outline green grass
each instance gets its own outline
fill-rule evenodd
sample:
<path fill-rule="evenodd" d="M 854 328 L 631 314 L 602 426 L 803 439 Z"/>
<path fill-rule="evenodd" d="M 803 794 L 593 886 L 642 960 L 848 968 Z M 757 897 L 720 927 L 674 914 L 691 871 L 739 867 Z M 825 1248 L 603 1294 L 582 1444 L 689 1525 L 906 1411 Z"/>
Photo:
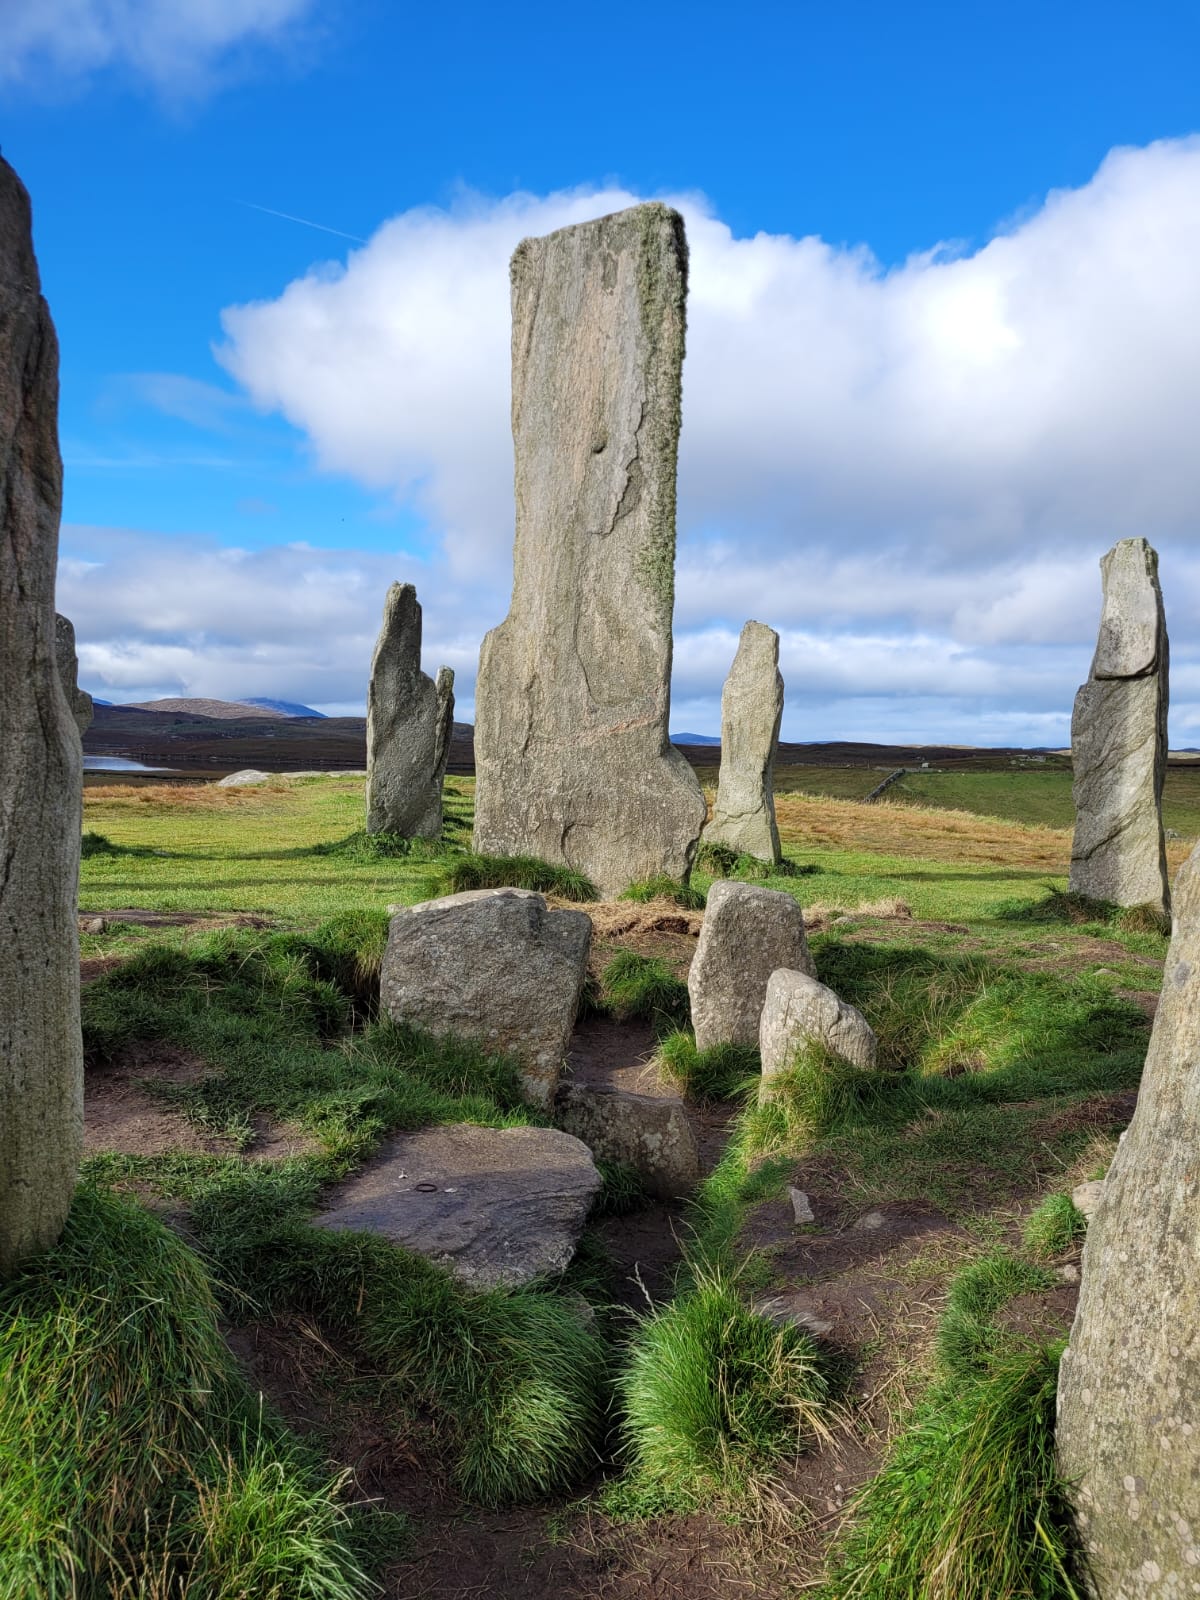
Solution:
<path fill-rule="evenodd" d="M 690 910 L 703 910 L 706 898 L 705 891 L 698 886 L 678 880 L 666 874 L 660 874 L 632 883 L 621 894 L 619 898 L 640 903 L 647 903 L 654 900 L 666 900 Z"/>
<path fill-rule="evenodd" d="M 761 1075 L 761 1061 L 757 1047 L 723 1042 L 704 1051 L 697 1050 L 693 1034 L 683 1030 L 675 1030 L 660 1040 L 656 1058 L 660 1071 L 673 1082 L 685 1097 L 700 1102 L 711 1102 L 743 1098 L 756 1087 Z"/>
<path fill-rule="evenodd" d="M 597 888 L 583 873 L 569 867 L 552 864 L 531 856 L 492 856 L 465 852 L 449 857 L 440 872 L 430 879 L 427 886 L 430 898 L 472 890 L 501 887 L 523 888 L 578 902 L 589 902 L 599 899 Z"/>
<path fill-rule="evenodd" d="M 994 1251 L 969 1264 L 954 1280 L 938 1330 L 936 1347 L 938 1363 L 949 1378 L 965 1379 L 987 1370 L 1004 1339 L 995 1322 L 995 1313 L 1018 1294 L 1046 1291 L 1057 1282 L 1053 1274 L 1004 1250 Z"/>
<path fill-rule="evenodd" d="M 119 1591 L 151 1594 L 154 1573 L 168 1576 L 172 1593 L 350 1600 L 368 1588 L 350 1550 L 348 1518 L 318 1474 L 280 1427 L 264 1417 L 239 1376 L 219 1332 L 213 1287 L 199 1262 L 181 1241 L 138 1206 L 86 1187 L 79 1190 L 61 1243 L 0 1288 L 0 1591 L 10 1600 L 96 1600 Z"/>
<path fill-rule="evenodd" d="M 857 1500 L 858 1521 L 843 1550 L 823 1600 L 1082 1600 L 1069 1576 L 1074 1563 L 1066 1491 L 1054 1467 L 1053 1436 L 1059 1348 L 1023 1350 L 1000 1359 L 982 1377 L 941 1387 L 924 1403 L 889 1451 L 884 1467 Z"/>
<path fill-rule="evenodd" d="M 1086 1234 L 1087 1222 L 1069 1195 L 1062 1193 L 1048 1195 L 1027 1219 L 1023 1232 L 1023 1241 L 1026 1249 L 1040 1260 L 1052 1260 L 1066 1252 Z"/>
<path fill-rule="evenodd" d="M 604 968 L 601 979 L 602 994 L 608 1009 L 620 1020 L 643 1019 L 650 1021 L 661 1032 L 671 1031 L 687 1024 L 690 1019 L 690 1001 L 686 983 L 676 977 L 664 961 L 626 950 L 617 953 Z"/>
<path fill-rule="evenodd" d="M 819 1352 L 809 1336 L 795 1327 L 777 1327 L 747 1307 L 737 1286 L 718 1268 L 700 1271 L 690 1286 L 669 1305 L 643 1318 L 636 1331 L 618 1384 L 625 1443 L 632 1470 L 614 1500 L 614 1508 L 687 1511 L 713 1498 L 736 1501 L 755 1491 L 783 1456 L 796 1454 L 828 1434 L 829 1381 Z"/>
<path fill-rule="evenodd" d="M 695 868 L 712 879 L 768 879 L 772 877 L 791 877 L 808 875 L 817 870 L 811 863 L 800 867 L 786 859 L 773 863 L 737 850 L 729 845 L 715 842 L 704 842 L 698 847 Z"/>

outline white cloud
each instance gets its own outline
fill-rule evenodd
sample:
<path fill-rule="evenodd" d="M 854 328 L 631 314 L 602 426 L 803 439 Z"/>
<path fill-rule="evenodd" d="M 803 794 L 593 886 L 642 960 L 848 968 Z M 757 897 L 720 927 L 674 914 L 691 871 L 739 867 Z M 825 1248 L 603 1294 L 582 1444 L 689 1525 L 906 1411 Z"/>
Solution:
<path fill-rule="evenodd" d="M 312 11 L 314 0 L 4 0 L 0 8 L 0 80 L 40 83 L 83 78 L 100 69 L 123 66 L 162 89 L 195 92 L 205 87 L 213 70 L 229 60 L 230 53 L 251 44 L 277 44 Z"/>
<path fill-rule="evenodd" d="M 720 688 L 742 620 L 752 615 L 781 629 L 788 693 L 784 736 L 1064 742 L 1074 690 L 1086 672 L 1100 607 L 1098 557 L 1116 538 L 1143 533 L 1159 546 L 1173 640 L 1175 728 L 1199 724 L 1200 674 L 1189 630 L 1200 606 L 1200 455 L 1191 436 L 1200 406 L 1200 138 L 1113 152 L 1086 186 L 1059 193 L 970 255 L 936 248 L 888 271 L 869 255 L 787 235 L 736 239 L 700 197 L 680 196 L 693 250 L 681 468 L 674 725 L 716 731 Z M 174 540 L 155 555 L 124 534 L 77 590 L 85 665 L 119 676 L 173 672 L 172 692 L 275 694 L 322 704 L 359 702 L 384 587 L 392 577 L 413 577 L 425 602 L 427 667 L 448 660 L 469 708 L 479 638 L 506 610 L 512 535 L 507 261 L 516 240 L 633 203 L 638 196 L 615 188 L 489 200 L 465 193 L 450 210 L 414 209 L 383 225 L 367 245 L 287 286 L 276 299 L 226 310 L 222 361 L 258 408 L 281 411 L 310 441 L 316 463 L 421 509 L 435 538 L 429 560 L 283 548 L 246 555 Z M 220 391 L 163 390 L 176 407 L 206 407 Z"/>

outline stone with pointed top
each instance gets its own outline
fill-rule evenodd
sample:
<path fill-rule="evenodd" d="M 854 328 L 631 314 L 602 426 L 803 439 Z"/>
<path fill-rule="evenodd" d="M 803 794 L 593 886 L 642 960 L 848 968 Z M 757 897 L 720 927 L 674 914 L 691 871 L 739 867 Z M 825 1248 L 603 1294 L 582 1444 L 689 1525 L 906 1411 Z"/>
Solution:
<path fill-rule="evenodd" d="M 1119 541 L 1101 561 L 1104 597 L 1097 646 L 1088 682 L 1078 691 L 1072 719 L 1073 795 L 1076 812 L 1069 883 L 1072 894 L 1125 906 L 1149 906 L 1165 917 L 1170 911 L 1170 898 L 1160 800 L 1167 761 L 1168 643 L 1155 551 L 1143 538 Z"/>
<path fill-rule="evenodd" d="M 58 356 L 55 332 L 41 289 L 32 243 L 30 199 L 11 167 L 0 158 L 0 816 L 3 820 L 3 869 L 0 873 L 0 1276 L 56 1242 L 74 1195 L 82 1144 L 82 1058 L 76 906 L 81 824 L 82 768 L 80 736 L 59 677 L 54 593 L 63 473 L 58 445 Z"/>
<path fill-rule="evenodd" d="M 93 697 L 78 687 L 78 666 L 74 626 L 67 617 L 56 613 L 56 656 L 59 675 L 68 704 L 81 737 L 90 725 L 94 716 Z"/>
<path fill-rule="evenodd" d="M 373 656 L 368 694 L 366 807 L 368 833 L 392 833 L 407 838 L 438 838 L 442 827 L 442 792 L 453 724 L 453 670 L 441 666 L 436 683 L 421 671 L 422 613 L 413 584 L 392 583 L 385 599 L 383 622 Z"/>
<path fill-rule="evenodd" d="M 530 855 L 580 870 L 607 894 L 659 873 L 682 879 L 689 871 L 706 811 L 698 781 L 668 737 L 675 551 L 676 456 L 679 436 L 687 256 L 682 217 L 655 202 L 520 243 L 512 259 L 513 424 L 516 504 L 514 583 L 509 616 L 483 640 L 477 691 L 475 848 L 492 855 Z"/>
<path fill-rule="evenodd" d="M 721 752 L 718 787 L 713 814 L 702 835 L 705 843 L 720 843 L 767 862 L 778 863 L 782 858 L 774 805 L 773 773 L 784 701 L 784 683 L 778 668 L 779 633 L 754 620 L 745 623 L 722 697 Z"/>

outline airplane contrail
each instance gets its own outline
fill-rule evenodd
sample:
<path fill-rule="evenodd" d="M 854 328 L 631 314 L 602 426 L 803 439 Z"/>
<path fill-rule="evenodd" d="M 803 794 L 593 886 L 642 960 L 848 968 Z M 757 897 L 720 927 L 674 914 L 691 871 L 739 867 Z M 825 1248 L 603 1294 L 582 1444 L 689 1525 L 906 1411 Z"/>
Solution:
<path fill-rule="evenodd" d="M 364 245 L 369 242 L 362 238 L 332 227 L 282 212 L 252 202 L 238 201 L 236 203 L 268 215 L 300 224 Z"/>

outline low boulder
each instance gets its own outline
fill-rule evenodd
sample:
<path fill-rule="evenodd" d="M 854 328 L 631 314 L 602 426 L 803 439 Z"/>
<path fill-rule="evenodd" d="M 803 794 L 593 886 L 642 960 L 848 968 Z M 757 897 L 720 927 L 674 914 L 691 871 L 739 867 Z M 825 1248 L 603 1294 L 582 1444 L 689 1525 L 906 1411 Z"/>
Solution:
<path fill-rule="evenodd" d="M 772 1092 L 771 1080 L 792 1066 L 800 1050 L 810 1043 L 819 1043 L 832 1054 L 861 1069 L 874 1069 L 877 1052 L 877 1037 L 860 1012 L 814 978 L 800 971 L 780 970 L 770 975 L 761 1020 L 759 1040 L 762 1068 L 759 1102 L 770 1100 Z"/>
<path fill-rule="evenodd" d="M 699 1149 L 683 1103 L 678 1099 L 636 1093 L 601 1084 L 565 1083 L 559 1088 L 555 1102 L 555 1119 L 558 1125 L 584 1142 L 598 1159 L 630 1165 L 638 1174 L 648 1192 L 663 1199 L 685 1198 L 699 1179 Z"/>
<path fill-rule="evenodd" d="M 388 1141 L 377 1158 L 335 1191 L 328 1206 L 313 1222 L 320 1228 L 377 1234 L 445 1268 L 466 1285 L 479 1289 L 520 1287 L 539 1277 L 561 1273 L 569 1265 L 601 1180 L 588 1148 L 578 1139 L 556 1129 L 525 1127 L 494 1129 L 468 1124 L 456 1124 L 400 1135 Z"/>
<path fill-rule="evenodd" d="M 698 945 L 689 970 L 688 983 L 696 1045 L 701 1051 L 722 1043 L 758 1044 L 761 1017 L 770 975 L 781 968 L 812 975 L 815 971 L 808 949 L 802 911 L 791 894 L 733 880 L 720 880 L 709 889 Z"/>
<path fill-rule="evenodd" d="M 256 769 L 243 769 L 227 776 L 217 781 L 217 787 L 242 787 L 257 786 L 267 783 L 273 775 Z"/>
<path fill-rule="evenodd" d="M 398 909 L 392 918 L 381 970 L 381 1008 L 395 1021 L 410 1023 L 438 1036 L 452 1035 L 475 1041 L 489 1051 L 511 1055 L 519 1064 L 526 1099 L 540 1107 L 550 1106 L 567 1052 L 584 982 L 592 932 L 590 919 L 581 911 L 549 909 L 542 895 L 514 887 L 469 891 Z"/>

